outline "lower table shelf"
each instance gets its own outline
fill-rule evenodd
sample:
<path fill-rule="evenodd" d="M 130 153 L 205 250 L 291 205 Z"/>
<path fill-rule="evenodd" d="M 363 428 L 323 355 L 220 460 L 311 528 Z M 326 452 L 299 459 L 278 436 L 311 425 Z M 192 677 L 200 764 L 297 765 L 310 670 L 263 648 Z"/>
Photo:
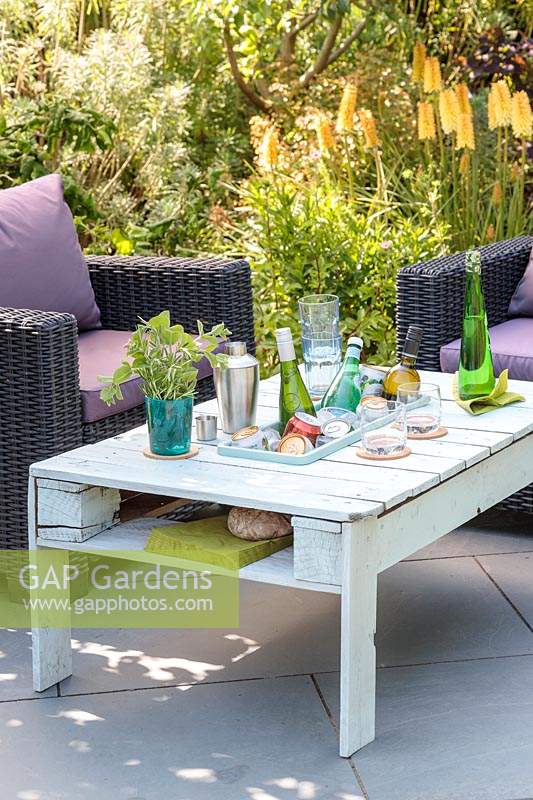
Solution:
<path fill-rule="evenodd" d="M 152 528 L 178 524 L 174 521 L 141 518 L 116 525 L 81 543 L 47 539 L 37 539 L 37 546 L 45 548 L 66 550 L 96 554 L 117 552 L 124 559 L 148 563 L 157 562 L 169 565 L 176 561 L 173 557 L 157 555 L 143 551 Z M 306 580 L 297 580 L 293 573 L 293 548 L 289 547 L 239 570 L 240 579 L 307 590 L 340 594 L 340 587 Z"/>

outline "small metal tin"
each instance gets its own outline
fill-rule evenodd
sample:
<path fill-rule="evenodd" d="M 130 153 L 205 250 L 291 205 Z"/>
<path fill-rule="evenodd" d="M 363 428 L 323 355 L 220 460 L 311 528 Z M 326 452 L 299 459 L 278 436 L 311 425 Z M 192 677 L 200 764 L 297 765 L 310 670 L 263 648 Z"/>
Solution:
<path fill-rule="evenodd" d="M 316 441 L 316 445 L 315 445 L 317 448 L 323 445 L 329 444 L 330 442 L 334 441 L 334 437 L 329 437 L 321 434 L 317 439 Z"/>
<path fill-rule="evenodd" d="M 317 418 L 303 412 L 296 412 L 287 423 L 284 433 L 284 437 L 290 433 L 297 433 L 307 438 L 314 444 L 321 431 L 320 423 Z"/>
<path fill-rule="evenodd" d="M 211 441 L 217 439 L 217 416 L 210 414 L 198 414 L 195 419 L 196 423 L 196 437 L 198 441 Z"/>
<path fill-rule="evenodd" d="M 232 445 L 237 447 L 262 449 L 264 438 L 263 433 L 258 426 L 250 426 L 243 428 L 236 432 L 231 437 Z"/>
<path fill-rule="evenodd" d="M 311 441 L 302 435 L 295 433 L 290 433 L 283 437 L 280 442 L 278 448 L 278 452 L 288 455 L 301 455 L 313 449 L 313 445 Z"/>
<path fill-rule="evenodd" d="M 331 439 L 337 439 L 346 435 L 350 432 L 351 428 L 350 422 L 343 418 L 338 418 L 326 422 L 322 427 L 322 434 Z"/>
<path fill-rule="evenodd" d="M 281 440 L 281 437 L 278 431 L 272 428 L 263 429 L 264 447 L 270 451 L 275 452 L 278 450 L 278 447 Z"/>
<path fill-rule="evenodd" d="M 330 420 L 335 418 L 335 415 L 327 408 L 321 408 L 317 410 L 317 418 L 319 421 L 321 426 L 326 422 Z"/>

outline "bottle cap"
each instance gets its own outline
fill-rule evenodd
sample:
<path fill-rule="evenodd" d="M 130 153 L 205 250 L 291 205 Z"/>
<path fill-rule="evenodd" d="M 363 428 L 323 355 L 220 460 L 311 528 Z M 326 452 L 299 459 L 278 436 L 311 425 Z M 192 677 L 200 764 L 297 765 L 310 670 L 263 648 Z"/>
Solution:
<path fill-rule="evenodd" d="M 362 349 L 364 344 L 362 338 L 355 336 L 350 336 L 348 339 L 347 344 L 348 346 L 353 345 L 355 345 Z"/>
<path fill-rule="evenodd" d="M 404 355 L 416 358 L 418 354 L 419 347 L 423 336 L 423 330 L 420 326 L 410 325 L 408 329 L 403 350 Z"/>
<path fill-rule="evenodd" d="M 420 342 L 423 336 L 423 328 L 419 326 L 414 325 L 410 325 L 408 329 L 407 336 L 406 338 Z"/>
<path fill-rule="evenodd" d="M 275 331 L 276 340 L 278 344 L 292 341 L 292 333 L 290 328 L 286 327 L 284 328 L 280 328 Z"/>

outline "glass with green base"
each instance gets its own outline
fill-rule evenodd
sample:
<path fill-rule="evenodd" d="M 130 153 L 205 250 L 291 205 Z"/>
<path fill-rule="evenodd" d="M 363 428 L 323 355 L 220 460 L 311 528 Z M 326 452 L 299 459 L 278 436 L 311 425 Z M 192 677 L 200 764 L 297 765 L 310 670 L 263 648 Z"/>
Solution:
<path fill-rule="evenodd" d="M 479 252 L 468 252 L 466 256 L 466 277 L 464 309 L 458 383 L 459 395 L 462 400 L 467 400 L 488 395 L 494 390 L 495 380 L 488 328 L 487 318 L 481 280 L 481 261 Z"/>

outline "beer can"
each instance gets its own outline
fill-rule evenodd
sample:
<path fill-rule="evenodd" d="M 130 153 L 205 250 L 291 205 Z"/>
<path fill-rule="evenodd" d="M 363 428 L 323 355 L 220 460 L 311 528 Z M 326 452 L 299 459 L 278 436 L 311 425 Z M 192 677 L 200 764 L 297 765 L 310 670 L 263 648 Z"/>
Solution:
<path fill-rule="evenodd" d="M 240 429 L 231 436 L 232 445 L 239 447 L 245 448 L 262 449 L 264 438 L 263 431 L 257 426 L 251 426 Z"/>
<path fill-rule="evenodd" d="M 346 419 L 342 418 L 336 418 L 325 423 L 322 427 L 322 434 L 331 439 L 338 439 L 348 434 L 351 430 L 350 422 Z"/>
<path fill-rule="evenodd" d="M 301 434 L 293 433 L 289 433 L 281 439 L 278 448 L 278 452 L 288 455 L 302 455 L 313 449 L 313 445 L 311 441 Z"/>
<path fill-rule="evenodd" d="M 269 451 L 276 452 L 281 441 L 281 437 L 278 431 L 272 428 L 264 428 L 263 431 L 264 443 L 265 449 L 268 449 Z"/>
<path fill-rule="evenodd" d="M 334 439 L 333 437 L 329 437 L 322 434 L 318 437 L 317 438 L 316 443 L 316 447 L 318 448 L 323 445 L 327 444 L 335 440 Z"/>
<path fill-rule="evenodd" d="M 285 436 L 290 433 L 297 433 L 309 439 L 313 445 L 321 432 L 320 423 L 318 419 L 304 412 L 296 412 L 289 420 L 285 428 L 284 435 Z"/>

